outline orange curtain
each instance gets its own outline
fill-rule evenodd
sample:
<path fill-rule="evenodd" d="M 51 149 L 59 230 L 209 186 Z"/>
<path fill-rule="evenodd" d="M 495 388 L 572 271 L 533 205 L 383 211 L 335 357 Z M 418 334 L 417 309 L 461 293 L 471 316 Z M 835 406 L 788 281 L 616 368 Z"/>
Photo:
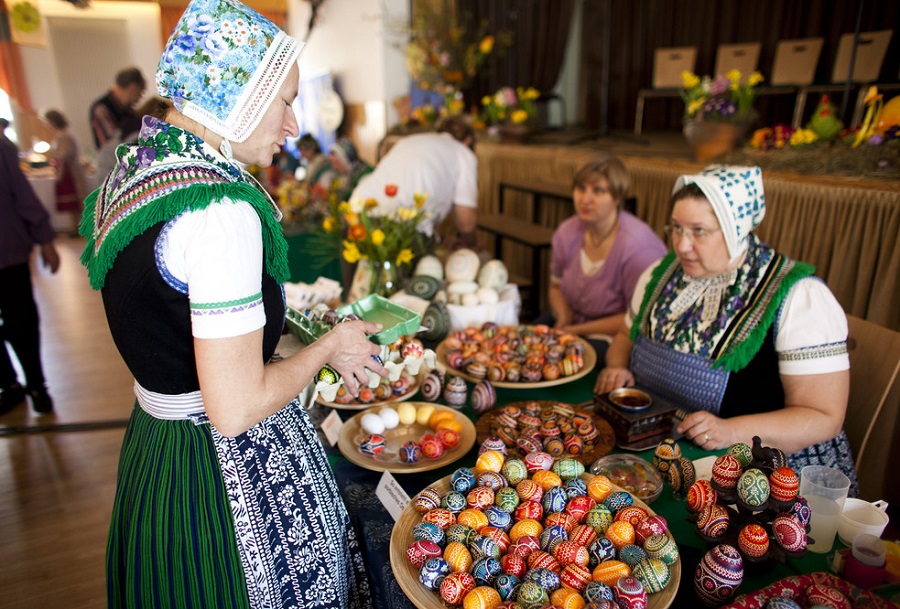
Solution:
<path fill-rule="evenodd" d="M 28 113 L 32 111 L 31 102 L 23 72 L 18 46 L 12 42 L 7 6 L 5 0 L 0 0 L 0 86 L 7 94 L 22 110 Z"/>

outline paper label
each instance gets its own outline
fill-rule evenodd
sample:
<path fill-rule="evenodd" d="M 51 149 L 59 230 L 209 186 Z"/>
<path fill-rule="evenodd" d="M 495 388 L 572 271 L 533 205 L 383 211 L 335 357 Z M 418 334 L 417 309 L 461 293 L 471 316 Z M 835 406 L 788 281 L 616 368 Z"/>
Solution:
<path fill-rule="evenodd" d="M 376 495 L 395 522 L 398 519 L 402 511 L 409 502 L 410 498 L 389 471 L 385 471 L 382 476 L 376 488 Z"/>
<path fill-rule="evenodd" d="M 336 410 L 332 410 L 330 414 L 325 418 L 321 425 L 321 429 L 325 435 L 331 446 L 334 446 L 338 441 L 343 424 Z"/>

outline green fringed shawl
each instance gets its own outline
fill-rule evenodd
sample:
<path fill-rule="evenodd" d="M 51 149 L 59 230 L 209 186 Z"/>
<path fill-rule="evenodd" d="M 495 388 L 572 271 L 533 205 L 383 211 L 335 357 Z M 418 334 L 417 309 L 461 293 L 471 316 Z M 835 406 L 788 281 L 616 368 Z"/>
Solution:
<path fill-rule="evenodd" d="M 89 195 L 86 200 L 79 232 L 88 240 L 80 261 L 87 269 L 91 286 L 98 290 L 103 287 L 107 273 L 112 267 L 119 253 L 136 237 L 157 223 L 170 220 L 185 211 L 203 210 L 211 203 L 228 198 L 249 203 L 257 212 L 261 221 L 265 263 L 268 274 L 279 283 L 288 282 L 287 244 L 280 225 L 274 216 L 272 204 L 266 195 L 244 177 L 239 178 L 223 172 L 221 168 L 203 159 L 186 160 L 182 157 L 171 163 L 154 164 L 145 171 L 139 172 L 111 196 L 107 191 L 115 179 L 112 174 L 103 186 Z"/>
<path fill-rule="evenodd" d="M 760 349 L 784 299 L 797 281 L 814 273 L 814 267 L 806 263 L 795 261 L 781 254 L 773 253 L 773 257 L 763 272 L 754 292 L 748 296 L 746 306 L 734 316 L 713 351 L 714 367 L 720 367 L 730 372 L 736 372 L 747 366 Z M 680 267 L 674 252 L 670 251 L 652 272 L 637 316 L 630 332 L 631 341 L 635 341 L 641 331 L 649 331 L 649 315 L 652 304 L 656 303 L 663 288 Z"/>

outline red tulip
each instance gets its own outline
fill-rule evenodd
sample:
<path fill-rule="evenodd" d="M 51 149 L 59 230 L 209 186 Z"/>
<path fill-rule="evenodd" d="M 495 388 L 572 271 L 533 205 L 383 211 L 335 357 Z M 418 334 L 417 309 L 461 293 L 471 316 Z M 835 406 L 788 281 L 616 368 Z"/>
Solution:
<path fill-rule="evenodd" d="M 389 184 L 385 186 L 385 195 L 389 197 L 395 197 L 398 191 L 398 186 L 394 184 Z"/>

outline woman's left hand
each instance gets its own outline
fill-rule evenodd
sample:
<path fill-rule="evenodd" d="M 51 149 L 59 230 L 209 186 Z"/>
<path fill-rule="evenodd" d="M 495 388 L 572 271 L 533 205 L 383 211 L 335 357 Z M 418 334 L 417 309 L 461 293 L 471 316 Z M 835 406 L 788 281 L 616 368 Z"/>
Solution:
<path fill-rule="evenodd" d="M 727 421 L 708 412 L 700 411 L 689 414 L 678 426 L 677 431 L 703 449 L 711 451 L 726 448 L 735 443 L 732 437 L 732 432 Z"/>

